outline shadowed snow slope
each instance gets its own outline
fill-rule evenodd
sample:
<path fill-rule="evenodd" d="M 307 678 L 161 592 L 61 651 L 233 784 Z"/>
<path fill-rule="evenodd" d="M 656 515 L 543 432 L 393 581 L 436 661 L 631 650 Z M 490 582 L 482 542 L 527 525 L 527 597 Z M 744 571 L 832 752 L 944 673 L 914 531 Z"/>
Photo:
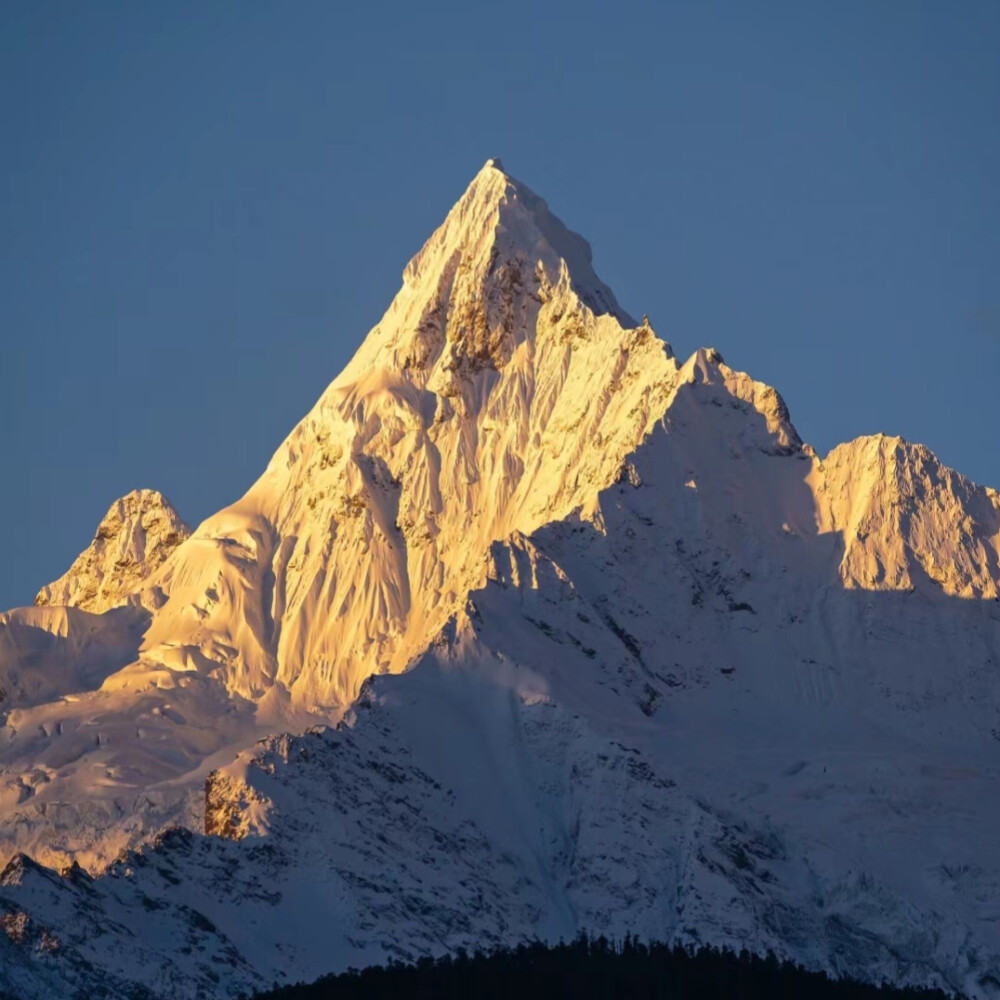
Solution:
<path fill-rule="evenodd" d="M 242 499 L 207 520 L 162 560 L 141 545 L 111 591 L 101 552 L 42 593 L 70 604 L 107 592 L 100 616 L 69 608 L 18 609 L 0 618 L 2 843 L 43 860 L 85 864 L 63 878 L 18 854 L 0 880 L 0 985 L 27 997 L 143 985 L 158 996 L 224 995 L 385 958 L 588 931 L 766 948 L 819 968 L 997 996 L 1000 979 L 1000 865 L 995 848 L 1000 731 L 1000 497 L 943 468 L 925 448 L 877 435 L 840 446 L 822 460 L 799 439 L 779 394 L 701 349 L 682 366 L 646 323 L 635 325 L 592 271 L 589 246 L 491 160 L 404 273 L 403 287 L 383 318 Z M 299 737 L 257 737 L 318 723 L 337 725 Z M 170 823 L 208 832 L 151 840 Z M 123 513 L 111 536 L 139 537 Z"/>

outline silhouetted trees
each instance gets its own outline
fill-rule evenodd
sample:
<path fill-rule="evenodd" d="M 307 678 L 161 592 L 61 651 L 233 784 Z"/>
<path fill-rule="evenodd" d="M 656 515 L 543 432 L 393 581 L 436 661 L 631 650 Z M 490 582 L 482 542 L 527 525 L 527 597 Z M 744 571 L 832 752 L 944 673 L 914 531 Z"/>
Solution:
<path fill-rule="evenodd" d="M 552 946 L 536 943 L 505 950 L 422 959 L 412 966 L 397 963 L 326 977 L 308 985 L 286 986 L 259 996 L 259 1000 L 461 1000 L 650 1000 L 886 1000 L 945 1000 L 947 995 L 938 990 L 904 989 L 831 979 L 822 973 L 810 972 L 775 957 L 707 948 L 692 952 L 680 947 L 644 943 L 630 937 L 620 944 L 582 935 L 571 943 Z"/>

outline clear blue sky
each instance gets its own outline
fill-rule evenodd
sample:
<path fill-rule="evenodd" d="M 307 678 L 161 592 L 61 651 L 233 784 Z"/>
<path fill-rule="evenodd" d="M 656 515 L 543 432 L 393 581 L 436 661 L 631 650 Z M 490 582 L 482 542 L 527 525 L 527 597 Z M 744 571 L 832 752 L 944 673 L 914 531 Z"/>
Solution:
<path fill-rule="evenodd" d="M 396 292 L 402 268 L 489 156 L 497 156 L 594 245 L 596 268 L 631 313 L 645 313 L 682 356 L 703 344 L 782 391 L 801 434 L 821 451 L 858 434 L 883 430 L 929 444 L 948 465 L 1000 488 L 1000 4 L 994 0 L 831 0 L 827 2 L 493 3 L 178 2 L 5 3 L 0 14 L 0 424 L 2 439 L 0 608 L 26 603 L 86 545 L 109 502 L 134 487 L 159 487 L 192 524 L 239 496 L 263 469 L 272 451 L 338 371 Z"/>

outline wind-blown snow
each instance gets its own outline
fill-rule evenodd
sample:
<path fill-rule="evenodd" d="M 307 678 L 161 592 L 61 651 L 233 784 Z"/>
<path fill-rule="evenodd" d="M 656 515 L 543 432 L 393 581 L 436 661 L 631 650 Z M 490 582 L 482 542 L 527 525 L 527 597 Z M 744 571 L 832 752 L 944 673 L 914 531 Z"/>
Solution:
<path fill-rule="evenodd" d="M 840 446 L 823 460 L 799 439 L 779 394 L 702 349 L 682 366 L 646 323 L 635 325 L 592 271 L 589 245 L 555 219 L 541 200 L 491 160 L 404 273 L 403 287 L 382 320 L 241 500 L 210 518 L 161 560 L 163 531 L 130 564 L 147 566 L 107 598 L 105 615 L 60 608 L 19 609 L 0 618 L 3 843 L 47 861 L 77 860 L 95 872 L 174 822 L 214 835 L 175 834 L 122 858 L 97 880 L 79 870 L 65 879 L 18 856 L 0 880 L 1 986 L 28 997 L 50 995 L 55 983 L 122 991 L 139 982 L 159 995 L 224 994 L 382 959 L 587 930 L 772 949 L 814 967 L 997 996 L 1000 977 L 996 783 L 1000 742 L 1000 498 L 942 467 L 926 448 L 878 435 Z M 49 592 L 77 604 L 109 577 L 87 553 Z M 341 721 L 339 729 L 275 738 L 232 757 L 265 733 Z"/>

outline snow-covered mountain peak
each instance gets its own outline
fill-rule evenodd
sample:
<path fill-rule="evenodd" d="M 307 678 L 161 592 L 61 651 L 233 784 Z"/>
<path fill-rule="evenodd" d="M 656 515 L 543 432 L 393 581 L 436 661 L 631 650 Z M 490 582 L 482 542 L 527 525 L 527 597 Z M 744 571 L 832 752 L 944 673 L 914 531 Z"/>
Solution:
<path fill-rule="evenodd" d="M 190 532 L 169 500 L 156 490 L 140 489 L 132 491 L 112 504 L 98 526 L 93 540 L 62 577 L 41 589 L 34 600 L 36 605 L 70 606 L 97 613 L 122 604 L 140 589 L 148 576 L 160 567 Z"/>
<path fill-rule="evenodd" d="M 942 465 L 927 446 L 910 443 L 901 437 L 875 433 L 835 447 L 820 466 L 825 486 L 818 492 L 820 529 L 841 532 L 845 544 L 839 574 L 847 587 L 875 590 L 939 591 L 964 598 L 995 599 L 1000 595 L 1000 496 Z"/>
<path fill-rule="evenodd" d="M 622 320 L 622 326 L 633 327 L 637 323 L 621 309 L 611 291 L 593 272 L 591 245 L 580 235 L 570 230 L 548 210 L 547 203 L 528 186 L 504 170 L 498 158 L 487 161 L 443 222 L 404 271 L 404 281 L 411 285 L 416 284 L 434 258 L 462 253 L 466 267 L 482 267 L 488 272 L 497 270 L 503 260 L 518 260 L 545 267 L 550 282 L 555 282 L 564 266 L 571 282 L 582 298 L 597 313 L 612 313 Z"/>
<path fill-rule="evenodd" d="M 583 310 L 597 316 L 613 316 L 618 331 L 634 328 L 637 322 L 620 307 L 610 289 L 595 275 L 589 242 L 563 225 L 549 210 L 544 200 L 501 168 L 496 158 L 484 165 L 442 223 L 404 269 L 402 289 L 336 384 L 352 382 L 362 373 L 377 367 L 406 373 L 410 379 L 425 385 L 436 367 L 461 373 L 500 368 L 509 360 L 521 339 L 535 328 L 530 319 L 545 302 L 555 300 L 563 312 Z"/>
<path fill-rule="evenodd" d="M 156 582 L 171 603 L 155 621 L 148 642 L 175 642 L 182 609 L 198 607 L 198 646 L 210 640 L 239 650 L 239 674 L 226 682 L 255 702 L 277 682 L 310 707 L 346 706 L 372 671 L 400 671 L 483 579 L 483 556 L 492 542 L 518 530 L 528 532 L 585 504 L 614 479 L 625 455 L 638 445 L 664 411 L 679 365 L 646 321 L 636 326 L 593 272 L 589 244 L 552 216 L 541 198 L 489 161 L 406 269 L 402 288 L 355 356 L 277 451 L 264 475 L 240 502 L 209 519 Z M 234 635 L 231 603 L 244 601 L 247 560 L 264 574 L 268 606 L 237 615 L 241 623 Z M 239 552 L 239 577 L 227 564 Z"/>
<path fill-rule="evenodd" d="M 703 347 L 682 364 L 645 320 L 635 325 L 594 273 L 588 244 L 553 217 L 542 200 L 491 159 L 411 263 L 386 314 L 243 498 L 188 531 L 161 495 L 145 490 L 118 501 L 75 566 L 31 607 L 0 614 L 0 859 L 20 850 L 49 865 L 84 864 L 61 875 L 18 857 L 0 878 L 0 988 L 31 999 L 71 993 L 219 996 L 361 963 L 589 930 L 765 949 L 832 971 L 962 987 L 971 996 L 1000 997 L 996 774 L 1000 594 L 1000 498 L 943 467 L 926 448 L 879 435 L 841 445 L 822 460 L 799 437 L 779 394 Z M 155 834 L 173 823 L 213 835 Z"/>
<path fill-rule="evenodd" d="M 675 395 L 679 394 L 688 387 L 701 386 L 714 388 L 716 405 L 736 406 L 745 414 L 756 413 L 764 421 L 744 421 L 740 431 L 745 444 L 756 438 L 756 445 L 765 452 L 784 454 L 795 452 L 805 447 L 793 425 L 785 402 L 774 388 L 726 365 L 720 353 L 715 348 L 698 348 L 678 370 Z"/>

